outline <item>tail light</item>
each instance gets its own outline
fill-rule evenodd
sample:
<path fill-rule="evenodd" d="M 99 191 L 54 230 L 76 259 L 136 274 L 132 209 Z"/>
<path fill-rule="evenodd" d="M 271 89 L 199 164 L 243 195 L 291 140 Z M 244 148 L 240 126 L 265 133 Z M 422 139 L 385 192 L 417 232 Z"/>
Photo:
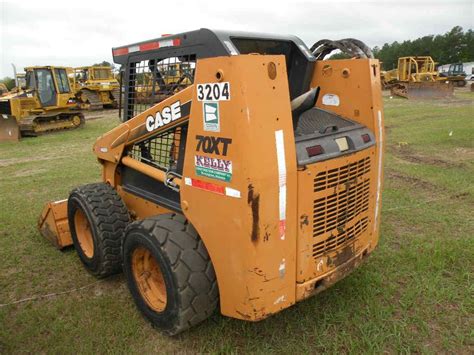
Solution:
<path fill-rule="evenodd" d="M 309 157 L 312 157 L 324 153 L 324 151 L 321 145 L 314 145 L 316 146 L 306 147 L 307 152 Z"/>

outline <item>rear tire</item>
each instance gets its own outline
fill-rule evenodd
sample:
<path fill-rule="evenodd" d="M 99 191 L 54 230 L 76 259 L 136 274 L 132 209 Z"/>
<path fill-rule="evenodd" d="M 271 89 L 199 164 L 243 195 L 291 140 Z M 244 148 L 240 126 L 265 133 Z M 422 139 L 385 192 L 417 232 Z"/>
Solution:
<path fill-rule="evenodd" d="M 194 228 L 181 214 L 164 214 L 130 224 L 126 231 L 123 250 L 124 254 L 124 271 L 130 291 L 138 308 L 151 323 L 168 335 L 175 335 L 207 319 L 216 309 L 218 302 L 218 289 L 214 269 L 205 246 Z"/>
<path fill-rule="evenodd" d="M 120 272 L 122 268 L 122 246 L 125 228 L 130 222 L 128 211 L 120 196 L 110 185 L 103 183 L 96 183 L 78 187 L 71 192 L 68 201 L 68 220 L 74 246 L 79 257 L 88 271 L 96 277 L 101 278 Z"/>

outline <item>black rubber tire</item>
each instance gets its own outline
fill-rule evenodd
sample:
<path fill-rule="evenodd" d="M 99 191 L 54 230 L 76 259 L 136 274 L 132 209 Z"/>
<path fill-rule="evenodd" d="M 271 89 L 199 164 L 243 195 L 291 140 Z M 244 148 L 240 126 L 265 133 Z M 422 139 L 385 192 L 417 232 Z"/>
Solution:
<path fill-rule="evenodd" d="M 122 271 L 122 247 L 125 229 L 130 222 L 130 217 L 127 209 L 121 198 L 111 186 L 105 183 L 94 183 L 75 188 L 70 194 L 68 201 L 68 221 L 74 246 L 80 259 L 88 271 L 99 279 Z M 94 247 L 94 251 L 91 257 L 86 256 L 79 243 L 76 232 L 74 217 L 77 209 L 81 209 L 85 215 L 91 229 Z"/>
<path fill-rule="evenodd" d="M 175 335 L 203 321 L 213 314 L 217 306 L 219 297 L 215 271 L 205 246 L 194 228 L 182 214 L 163 214 L 132 223 L 128 226 L 126 231 L 123 250 L 124 254 L 124 263 L 123 267 L 129 289 L 138 308 L 147 319 L 156 327 L 168 335 Z M 145 247 L 152 253 L 159 265 L 165 282 L 167 297 L 166 307 L 161 313 L 150 308 L 139 292 L 133 275 L 132 264 L 132 254 L 137 247 Z"/>

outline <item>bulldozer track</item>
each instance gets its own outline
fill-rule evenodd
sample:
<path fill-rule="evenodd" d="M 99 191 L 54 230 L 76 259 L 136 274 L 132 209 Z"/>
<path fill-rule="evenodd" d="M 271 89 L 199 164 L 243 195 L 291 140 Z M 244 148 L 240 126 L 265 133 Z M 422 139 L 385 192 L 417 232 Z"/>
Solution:
<path fill-rule="evenodd" d="M 19 122 L 19 127 L 21 132 L 21 136 L 34 137 L 45 133 L 49 133 L 58 130 L 73 129 L 81 127 L 85 125 L 85 119 L 83 114 L 79 112 L 69 112 L 65 113 L 60 113 L 55 115 L 45 116 L 28 117 L 23 119 Z"/>
<path fill-rule="evenodd" d="M 103 104 L 100 100 L 98 94 L 92 91 L 85 89 L 82 92 L 90 106 L 89 107 L 90 110 L 98 110 L 103 109 Z"/>
<path fill-rule="evenodd" d="M 114 101 L 114 108 L 118 108 L 120 104 L 121 103 L 119 102 L 123 102 L 123 98 L 122 97 L 122 101 L 120 99 L 120 89 L 116 88 L 118 89 L 113 89 L 111 93 Z"/>

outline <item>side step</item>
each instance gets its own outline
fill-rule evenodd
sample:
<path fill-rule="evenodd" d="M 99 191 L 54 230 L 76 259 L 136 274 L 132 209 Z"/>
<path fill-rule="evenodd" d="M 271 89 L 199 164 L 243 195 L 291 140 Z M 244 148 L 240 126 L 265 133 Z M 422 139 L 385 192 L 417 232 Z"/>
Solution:
<path fill-rule="evenodd" d="M 62 249 L 73 244 L 71 237 L 67 215 L 67 199 L 53 202 L 48 202 L 45 206 L 38 221 L 38 229 L 43 236 L 59 249 Z"/>

